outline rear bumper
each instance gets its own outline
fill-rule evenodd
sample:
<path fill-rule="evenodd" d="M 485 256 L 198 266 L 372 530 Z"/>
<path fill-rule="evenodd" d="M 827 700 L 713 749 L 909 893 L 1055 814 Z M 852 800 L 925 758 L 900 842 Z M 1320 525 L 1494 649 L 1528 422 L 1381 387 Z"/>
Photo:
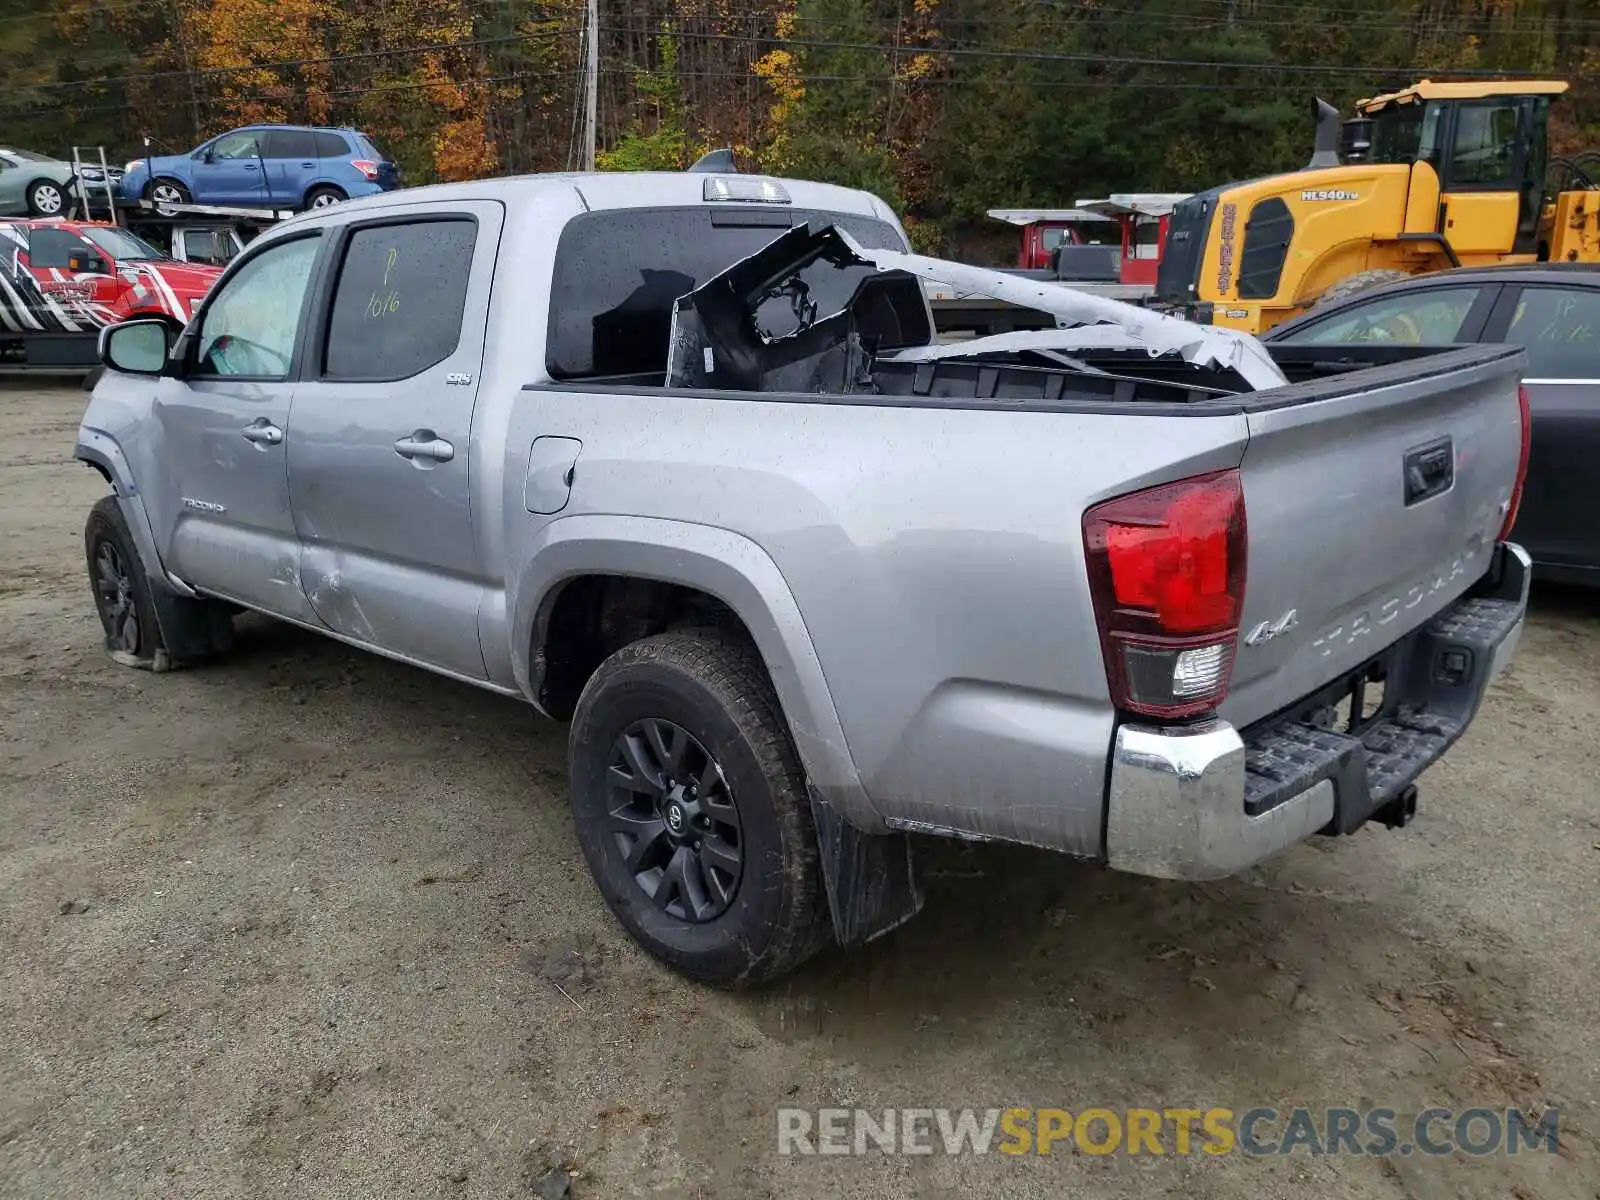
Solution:
<path fill-rule="evenodd" d="M 1502 544 L 1489 574 L 1467 595 L 1362 668 L 1386 676 L 1382 709 L 1354 732 L 1330 729 L 1331 702 L 1348 680 L 1339 681 L 1286 712 L 1241 731 L 1221 720 L 1170 728 L 1123 724 L 1116 735 L 1108 796 L 1106 854 L 1112 869 L 1168 878 L 1207 879 L 1231 875 L 1312 834 L 1351 832 L 1389 806 L 1402 805 L 1414 780 L 1460 736 L 1475 715 L 1483 693 L 1511 659 L 1523 627 L 1531 569 L 1530 557 L 1517 545 Z"/>

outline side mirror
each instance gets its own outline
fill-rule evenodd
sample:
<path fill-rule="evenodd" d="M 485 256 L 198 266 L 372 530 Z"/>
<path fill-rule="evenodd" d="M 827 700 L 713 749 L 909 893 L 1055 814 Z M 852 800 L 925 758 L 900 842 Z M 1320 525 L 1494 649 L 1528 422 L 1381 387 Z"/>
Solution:
<path fill-rule="evenodd" d="M 100 361 L 110 369 L 129 374 L 156 376 L 163 372 L 173 344 L 173 334 L 167 322 L 157 319 L 131 321 L 106 327 L 101 331 L 98 348 Z"/>
<path fill-rule="evenodd" d="M 89 251 L 74 251 L 69 254 L 68 269 L 74 273 L 87 274 L 109 274 L 109 268 L 107 262 L 99 255 Z"/>

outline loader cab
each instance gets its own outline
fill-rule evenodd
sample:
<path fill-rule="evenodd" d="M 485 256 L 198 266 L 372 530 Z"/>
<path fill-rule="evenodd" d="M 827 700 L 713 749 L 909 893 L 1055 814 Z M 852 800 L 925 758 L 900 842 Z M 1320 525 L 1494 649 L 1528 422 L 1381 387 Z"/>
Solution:
<path fill-rule="evenodd" d="M 1156 283 L 1157 300 L 1201 321 L 1259 333 L 1322 300 L 1337 285 L 1367 286 L 1384 278 L 1452 267 L 1542 261 L 1600 261 L 1600 210 L 1591 191 L 1549 181 L 1548 123 L 1551 104 L 1569 85 L 1552 81 L 1436 82 L 1424 80 L 1411 88 L 1358 101 L 1355 117 L 1340 126 L 1336 109 L 1316 102 L 1317 137 L 1312 159 L 1302 170 L 1223 185 L 1197 194 L 1175 207 Z"/>
<path fill-rule="evenodd" d="M 1365 140 L 1358 161 L 1375 164 L 1426 164 L 1432 176 L 1413 174 L 1413 188 L 1436 179 L 1439 193 L 1437 229 L 1457 255 L 1535 255 L 1539 249 L 1539 226 L 1545 202 L 1544 188 L 1548 159 L 1548 122 L 1551 99 L 1567 89 L 1565 83 L 1437 84 L 1425 81 L 1411 89 L 1359 102 L 1357 119 L 1346 124 L 1345 146 Z"/>

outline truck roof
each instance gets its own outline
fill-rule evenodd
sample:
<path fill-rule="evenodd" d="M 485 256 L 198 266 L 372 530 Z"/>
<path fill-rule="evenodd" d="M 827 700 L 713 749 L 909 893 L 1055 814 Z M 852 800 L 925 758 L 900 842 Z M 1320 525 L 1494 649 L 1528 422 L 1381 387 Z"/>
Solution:
<path fill-rule="evenodd" d="M 57 217 L 0 216 L 0 224 L 29 228 L 58 228 L 76 232 L 88 229 L 105 228 L 117 228 L 113 223 L 106 221 L 88 221 Z"/>
<path fill-rule="evenodd" d="M 499 177 L 481 180 L 407 188 L 343 202 L 340 209 L 412 206 L 421 203 L 443 203 L 471 199 L 527 202 L 560 189 L 576 190 L 588 210 L 695 206 L 707 203 L 706 190 L 707 180 L 737 181 L 738 186 L 776 185 L 788 199 L 787 203 L 770 203 L 773 208 L 809 209 L 863 215 L 899 224 L 886 204 L 869 192 L 829 184 L 760 175 L 693 172 L 572 172 Z M 728 203 L 746 205 L 753 202 L 730 197 Z"/>
<path fill-rule="evenodd" d="M 986 216 L 1018 226 L 1025 226 L 1041 223 L 1092 223 L 1109 221 L 1110 217 L 1082 208 L 1064 209 L 988 209 Z"/>
<path fill-rule="evenodd" d="M 1361 113 L 1369 115 L 1390 105 L 1432 100 L 1474 99 L 1508 95 L 1560 95 L 1568 90 L 1569 84 L 1563 81 L 1503 80 L 1472 82 L 1439 83 L 1429 80 L 1423 80 L 1410 88 L 1357 101 L 1356 107 Z"/>
<path fill-rule="evenodd" d="M 1102 199 L 1078 199 L 1079 208 L 1104 215 L 1131 214 L 1156 217 L 1170 214 L 1177 204 L 1189 197 L 1190 193 L 1116 193 Z"/>

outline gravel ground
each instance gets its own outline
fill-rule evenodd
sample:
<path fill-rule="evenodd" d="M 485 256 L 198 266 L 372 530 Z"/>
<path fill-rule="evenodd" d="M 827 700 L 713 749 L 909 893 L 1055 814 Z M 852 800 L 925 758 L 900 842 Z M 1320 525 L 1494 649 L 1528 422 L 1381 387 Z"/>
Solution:
<path fill-rule="evenodd" d="M 81 526 L 103 482 L 68 459 L 82 392 L 16 385 L 0 393 L 0 1194 L 7 1196 L 534 1196 L 553 1167 L 572 1172 L 572 1196 L 717 1198 L 1055 1196 L 1566 1198 L 1600 1197 L 1600 771 L 1600 597 L 1542 590 L 1519 656 L 1464 741 L 1424 779 L 1417 824 L 1301 846 L 1243 877 L 1197 887 L 1123 877 L 1016 847 L 929 846 L 926 913 L 865 951 L 825 956 L 776 991 L 738 997 L 686 985 L 637 951 L 598 899 L 569 830 L 561 729 L 521 706 L 267 621 L 248 621 L 238 653 L 214 667 L 160 676 L 117 668 L 102 653 L 82 563 Z M 1131 1107 L 1559 1107 L 1561 1152 L 1488 1157 L 1094 1157 L 1058 1145 L 1050 1156 L 778 1156 L 775 1109 L 834 1105 Z"/>

